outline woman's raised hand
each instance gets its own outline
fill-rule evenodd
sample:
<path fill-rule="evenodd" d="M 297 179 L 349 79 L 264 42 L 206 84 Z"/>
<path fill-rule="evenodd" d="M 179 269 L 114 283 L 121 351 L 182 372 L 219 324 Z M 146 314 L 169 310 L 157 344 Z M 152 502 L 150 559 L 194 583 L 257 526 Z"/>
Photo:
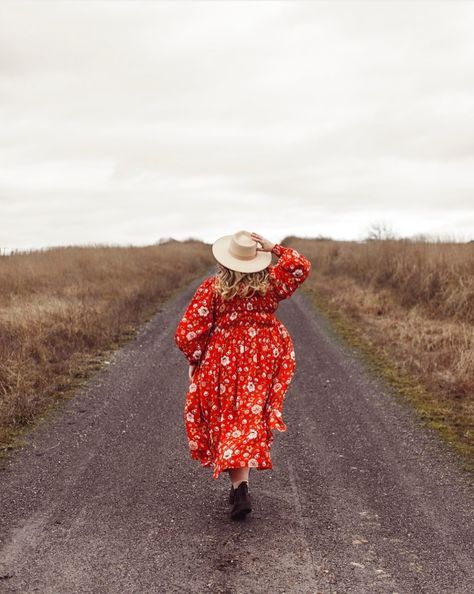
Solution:
<path fill-rule="evenodd" d="M 270 252 L 274 246 L 276 244 L 269 240 L 264 238 L 260 235 L 254 232 L 251 232 L 251 238 L 261 244 L 262 247 L 257 247 L 257 251 L 259 251 Z"/>

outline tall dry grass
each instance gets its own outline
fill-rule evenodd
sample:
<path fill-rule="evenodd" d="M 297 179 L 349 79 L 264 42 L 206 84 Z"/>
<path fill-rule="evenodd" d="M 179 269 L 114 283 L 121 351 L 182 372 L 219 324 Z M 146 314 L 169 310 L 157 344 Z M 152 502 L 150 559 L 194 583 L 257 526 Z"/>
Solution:
<path fill-rule="evenodd" d="M 312 261 L 313 269 L 304 289 L 312 295 L 319 306 L 340 314 L 351 326 L 359 337 L 394 365 L 403 377 L 410 377 L 423 388 L 413 400 L 424 417 L 473 462 L 474 460 L 474 244 L 414 242 L 409 240 L 370 241 L 365 243 L 289 238 L 285 242 L 300 250 Z"/>
<path fill-rule="evenodd" d="M 214 262 L 209 246 L 199 241 L 190 240 L 182 242 L 175 241 L 143 247 L 72 246 L 0 257 L 0 446 L 8 444 L 17 431 L 33 423 L 38 414 L 46 409 L 59 394 L 91 371 L 97 354 L 115 347 L 160 308 L 160 304 L 174 292 L 211 267 Z"/>

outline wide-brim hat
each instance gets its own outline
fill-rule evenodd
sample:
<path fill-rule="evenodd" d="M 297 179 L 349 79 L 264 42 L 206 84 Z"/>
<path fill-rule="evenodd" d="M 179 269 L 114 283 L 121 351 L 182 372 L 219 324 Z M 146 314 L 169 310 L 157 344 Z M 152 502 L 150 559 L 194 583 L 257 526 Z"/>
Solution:
<path fill-rule="evenodd" d="M 226 267 L 233 270 L 241 272 L 256 272 L 265 269 L 271 262 L 271 253 L 264 251 L 257 251 L 258 242 L 253 239 L 248 231 L 240 230 L 233 234 L 222 236 L 215 241 L 212 246 L 212 252 L 217 261 Z"/>

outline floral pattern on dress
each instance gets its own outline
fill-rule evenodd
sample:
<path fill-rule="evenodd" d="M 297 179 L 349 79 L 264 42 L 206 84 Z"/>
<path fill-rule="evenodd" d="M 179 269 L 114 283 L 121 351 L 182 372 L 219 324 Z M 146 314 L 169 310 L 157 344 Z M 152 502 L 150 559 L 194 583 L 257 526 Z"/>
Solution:
<path fill-rule="evenodd" d="M 296 361 L 294 347 L 290 334 L 282 323 L 274 314 L 280 301 L 290 297 L 310 274 L 311 262 L 295 249 L 276 243 L 271 251 L 278 257 L 277 265 L 269 265 L 271 285 L 265 296 L 257 295 L 246 297 L 236 296 L 224 302 L 214 288 L 215 276 L 208 277 L 197 288 L 176 329 L 175 342 L 190 364 L 197 364 L 187 391 L 184 407 L 184 423 L 191 457 L 206 467 L 212 466 L 214 479 L 227 468 L 251 467 L 261 470 L 273 468 L 270 453 L 273 436 L 272 430 L 286 431 L 287 427 L 282 418 L 284 398 L 296 368 Z"/>

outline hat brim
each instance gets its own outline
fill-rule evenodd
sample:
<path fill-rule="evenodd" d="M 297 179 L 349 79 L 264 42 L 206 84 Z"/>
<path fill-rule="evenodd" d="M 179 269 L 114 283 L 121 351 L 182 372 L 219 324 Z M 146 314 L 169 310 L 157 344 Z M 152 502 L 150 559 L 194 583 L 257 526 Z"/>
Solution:
<path fill-rule="evenodd" d="M 212 246 L 212 252 L 216 260 L 221 264 L 233 270 L 241 272 L 256 272 L 265 269 L 271 262 L 271 253 L 269 252 L 257 251 L 255 259 L 249 260 L 242 260 L 234 257 L 228 252 L 232 235 L 226 235 L 216 240 Z"/>

